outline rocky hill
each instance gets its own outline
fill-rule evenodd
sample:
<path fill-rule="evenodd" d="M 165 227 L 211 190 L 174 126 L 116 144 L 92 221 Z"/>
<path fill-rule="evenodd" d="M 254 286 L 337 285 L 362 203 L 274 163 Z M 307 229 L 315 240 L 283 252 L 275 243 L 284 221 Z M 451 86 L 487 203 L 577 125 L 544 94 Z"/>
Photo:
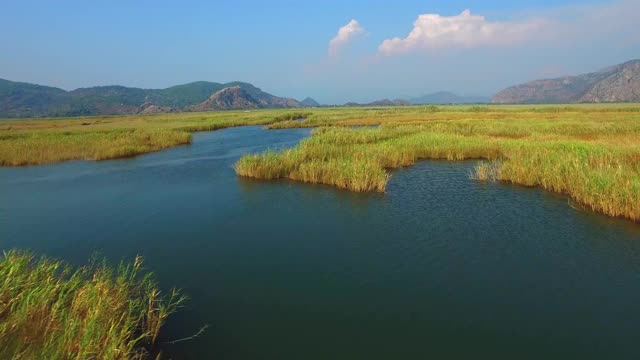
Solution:
<path fill-rule="evenodd" d="M 0 118 L 21 117 L 43 117 L 154 113 L 185 111 L 199 111 L 268 108 L 296 108 L 302 105 L 294 99 L 279 97 L 269 94 L 250 84 L 241 82 L 235 82 L 224 84 L 209 82 L 196 82 L 163 89 L 143 89 L 120 86 L 103 86 L 77 89 L 72 91 L 67 91 L 57 88 L 10 81 L 0 79 Z"/>
<path fill-rule="evenodd" d="M 317 101 L 312 98 L 308 97 L 301 101 L 300 100 L 300 104 L 305 107 L 317 107 L 321 106 Z"/>
<path fill-rule="evenodd" d="M 635 60 L 614 66 L 592 73 L 575 76 L 570 76 L 554 79 L 538 80 L 508 88 L 498 93 L 492 98 L 492 102 L 506 104 L 511 103 L 515 104 L 520 103 L 528 104 L 545 103 L 570 103 L 593 102 L 640 102 L 640 60 Z"/>
<path fill-rule="evenodd" d="M 256 109 L 260 107 L 260 102 L 252 97 L 247 91 L 238 86 L 231 86 L 223 89 L 213 94 L 206 100 L 199 104 L 191 106 L 189 110 L 198 111 L 226 110 L 241 109 Z"/>

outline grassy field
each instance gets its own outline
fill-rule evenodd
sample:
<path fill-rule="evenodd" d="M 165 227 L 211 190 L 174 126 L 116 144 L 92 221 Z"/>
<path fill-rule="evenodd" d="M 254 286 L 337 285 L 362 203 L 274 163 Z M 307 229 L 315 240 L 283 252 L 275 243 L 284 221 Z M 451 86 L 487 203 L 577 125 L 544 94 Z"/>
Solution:
<path fill-rule="evenodd" d="M 167 298 L 161 295 L 150 273 L 143 274 L 141 258 L 136 258 L 133 264 L 121 264 L 115 270 L 103 263 L 96 263 L 75 270 L 59 261 L 43 257 L 38 259 L 28 253 L 14 250 L 6 253 L 0 261 L 0 359 L 143 359 L 151 357 L 147 349 L 156 342 L 159 331 L 165 320 L 186 299 L 174 290 Z"/>
<path fill-rule="evenodd" d="M 388 169 L 410 165 L 421 159 L 488 159 L 477 167 L 474 177 L 480 180 L 498 180 L 533 186 L 568 195 L 586 208 L 612 216 L 640 221 L 640 104 L 577 105 L 495 106 L 424 106 L 369 108 L 322 108 L 299 111 L 273 110 L 168 114 L 161 115 L 38 120 L 0 120 L 0 164 L 6 166 L 36 164 L 75 159 L 107 159 L 129 156 L 189 143 L 191 132 L 245 125 L 265 125 L 272 129 L 315 127 L 311 137 L 290 150 L 246 155 L 234 166 L 238 175 L 263 179 L 287 178 L 304 182 L 327 184 L 354 191 L 384 191 L 390 176 Z"/>

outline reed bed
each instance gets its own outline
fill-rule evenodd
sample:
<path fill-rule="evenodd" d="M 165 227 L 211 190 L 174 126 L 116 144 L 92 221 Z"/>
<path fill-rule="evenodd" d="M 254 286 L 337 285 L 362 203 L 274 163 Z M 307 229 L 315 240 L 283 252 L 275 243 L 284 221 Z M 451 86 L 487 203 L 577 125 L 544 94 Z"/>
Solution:
<path fill-rule="evenodd" d="M 75 269 L 59 261 L 44 257 L 37 258 L 28 252 L 14 250 L 5 252 L 0 262 L 0 359 L 145 359 L 151 357 L 151 351 L 158 338 L 159 332 L 167 317 L 177 309 L 186 299 L 173 289 L 166 297 L 161 294 L 151 274 L 143 271 L 141 258 L 137 257 L 132 264 L 122 263 L 114 269 L 102 262 L 93 262 L 87 266 Z"/>
<path fill-rule="evenodd" d="M 349 116 L 344 120 L 332 120 L 330 125 L 313 130 L 311 138 L 303 140 L 299 145 L 289 150 L 244 156 L 235 165 L 238 175 L 264 179 L 287 178 L 304 182 L 327 184 L 354 191 L 384 191 L 390 175 L 388 169 L 411 165 L 420 159 L 445 159 L 454 161 L 468 159 L 489 159 L 478 165 L 473 176 L 480 180 L 501 180 L 528 186 L 539 186 L 547 190 L 567 195 L 587 208 L 607 215 L 640 221 L 640 113 L 632 107 L 595 109 L 570 106 L 566 109 L 547 107 L 542 110 L 493 111 L 475 108 L 468 111 L 432 111 L 414 115 L 384 113 L 377 120 L 378 128 L 351 128 L 355 120 Z M 282 122 L 276 125 L 282 127 L 290 123 Z M 360 121 L 370 122 L 369 118 Z"/>
<path fill-rule="evenodd" d="M 127 129 L 121 130 L 90 132 L 57 132 L 43 131 L 24 133 L 17 133 L 6 135 L 0 140 L 0 165 L 7 166 L 35 165 L 67 160 L 81 159 L 86 160 L 101 160 L 128 157 L 190 143 L 192 138 L 190 132 L 161 129 L 146 130 L 140 129 Z"/>

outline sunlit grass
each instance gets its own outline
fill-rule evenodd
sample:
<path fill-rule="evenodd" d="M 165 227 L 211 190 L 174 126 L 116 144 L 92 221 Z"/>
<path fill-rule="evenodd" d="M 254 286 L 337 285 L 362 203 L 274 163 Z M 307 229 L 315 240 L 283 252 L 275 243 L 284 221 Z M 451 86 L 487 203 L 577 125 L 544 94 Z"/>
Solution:
<path fill-rule="evenodd" d="M 0 359 L 143 359 L 149 356 L 148 350 L 156 341 L 160 330 L 166 319 L 186 299 L 174 290 L 167 296 L 162 296 L 150 273 L 142 271 L 142 260 L 139 256 L 132 264 L 122 263 L 114 269 L 103 263 L 95 263 L 75 270 L 60 261 L 44 257 L 37 258 L 27 252 L 13 250 L 5 253 L 0 262 Z"/>

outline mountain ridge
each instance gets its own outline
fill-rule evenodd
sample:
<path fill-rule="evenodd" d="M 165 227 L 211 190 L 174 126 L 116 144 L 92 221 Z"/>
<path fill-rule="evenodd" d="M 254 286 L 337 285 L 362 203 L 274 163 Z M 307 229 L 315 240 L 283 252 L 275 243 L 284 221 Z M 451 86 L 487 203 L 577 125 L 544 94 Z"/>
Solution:
<path fill-rule="evenodd" d="M 226 83 L 199 81 L 174 86 L 163 89 L 146 89 L 113 85 L 80 88 L 68 91 L 59 88 L 0 79 L 0 118 L 49 117 L 140 114 L 167 112 L 192 111 L 237 110 L 259 108 L 295 108 L 303 106 L 295 99 L 275 96 L 265 92 L 251 84 L 237 81 Z M 211 96 L 225 89 L 238 87 L 242 92 L 235 91 L 237 95 L 247 98 L 243 100 L 237 98 L 232 103 L 237 105 L 231 107 L 224 105 L 225 101 L 221 101 L 218 105 L 214 106 L 215 101 L 210 101 Z"/>
<path fill-rule="evenodd" d="M 504 104 L 577 103 L 620 102 L 640 102 L 640 58 L 612 66 L 593 72 L 579 75 L 537 80 L 509 87 L 499 92 L 491 99 L 491 103 Z"/>

